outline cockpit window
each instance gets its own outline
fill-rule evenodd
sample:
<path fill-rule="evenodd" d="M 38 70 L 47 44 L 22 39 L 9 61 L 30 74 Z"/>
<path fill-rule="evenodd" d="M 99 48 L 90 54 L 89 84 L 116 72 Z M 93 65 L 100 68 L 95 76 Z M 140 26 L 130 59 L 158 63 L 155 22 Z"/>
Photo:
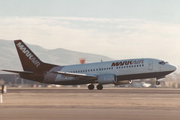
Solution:
<path fill-rule="evenodd" d="M 163 65 L 169 62 L 162 61 L 158 63 L 162 65 Z"/>

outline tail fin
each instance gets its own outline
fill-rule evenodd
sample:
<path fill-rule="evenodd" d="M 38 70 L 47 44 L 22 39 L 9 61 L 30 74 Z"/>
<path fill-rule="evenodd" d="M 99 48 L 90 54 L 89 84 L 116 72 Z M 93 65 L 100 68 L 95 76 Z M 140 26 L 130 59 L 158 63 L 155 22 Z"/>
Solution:
<path fill-rule="evenodd" d="M 53 65 L 47 64 L 42 62 L 27 46 L 22 40 L 15 40 L 14 42 L 21 61 L 22 66 L 24 71 L 33 71 L 42 70 L 43 67 L 45 70 L 46 66 L 51 67 L 55 66 Z"/>
<path fill-rule="evenodd" d="M 18 53 L 19 55 L 19 57 L 21 61 L 22 66 L 24 70 L 25 71 L 33 71 L 38 68 L 43 64 L 41 60 L 28 48 L 22 40 L 15 40 L 14 42 Z"/>

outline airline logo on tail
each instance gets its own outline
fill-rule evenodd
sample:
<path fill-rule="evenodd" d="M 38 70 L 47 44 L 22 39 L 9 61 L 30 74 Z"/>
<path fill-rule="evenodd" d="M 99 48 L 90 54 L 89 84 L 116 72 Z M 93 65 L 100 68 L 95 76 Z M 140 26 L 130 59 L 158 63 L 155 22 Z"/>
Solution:
<path fill-rule="evenodd" d="M 15 45 L 26 55 L 27 58 L 28 56 L 29 60 L 31 60 L 33 64 L 37 67 L 39 67 L 41 63 L 35 58 L 37 57 L 33 57 L 35 56 L 23 45 L 20 41 L 18 44 Z"/>

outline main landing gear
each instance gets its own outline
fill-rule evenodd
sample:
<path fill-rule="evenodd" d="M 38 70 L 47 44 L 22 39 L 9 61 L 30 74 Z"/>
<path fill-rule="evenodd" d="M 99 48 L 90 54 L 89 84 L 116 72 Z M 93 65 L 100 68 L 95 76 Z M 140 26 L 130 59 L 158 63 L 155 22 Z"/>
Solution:
<path fill-rule="evenodd" d="M 92 84 L 90 85 L 88 85 L 88 89 L 90 90 L 94 90 L 94 85 Z"/>
<path fill-rule="evenodd" d="M 98 85 L 95 87 L 99 90 L 102 90 L 103 88 L 103 86 L 99 84 L 100 85 Z"/>
<path fill-rule="evenodd" d="M 94 86 L 95 85 L 91 84 L 89 85 L 88 86 L 89 91 L 90 90 L 94 90 Z M 104 87 L 100 84 L 95 87 L 99 90 L 102 90 L 103 88 Z"/>

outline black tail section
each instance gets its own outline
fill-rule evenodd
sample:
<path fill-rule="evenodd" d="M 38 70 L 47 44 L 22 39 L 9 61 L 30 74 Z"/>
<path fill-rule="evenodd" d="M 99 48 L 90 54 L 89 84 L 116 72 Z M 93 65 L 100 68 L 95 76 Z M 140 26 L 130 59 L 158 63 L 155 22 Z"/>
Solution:
<path fill-rule="evenodd" d="M 53 65 L 45 63 L 44 63 L 30 50 L 22 40 L 15 40 L 14 42 L 21 61 L 22 66 L 24 71 L 34 71 L 32 72 L 36 71 L 41 72 L 46 71 L 50 69 L 55 66 L 57 65 Z"/>
<path fill-rule="evenodd" d="M 25 72 L 26 71 L 33 71 L 39 68 L 43 63 L 30 49 L 26 46 L 22 40 L 15 40 L 14 42 L 19 55 L 19 57 L 21 61 L 22 66 Z"/>
<path fill-rule="evenodd" d="M 44 63 L 30 50 L 22 40 L 15 40 L 14 42 L 18 53 L 19 55 L 20 60 L 24 71 L 5 70 L 2 70 L 8 72 L 19 73 L 19 75 L 23 78 L 39 82 L 44 82 L 44 78 L 46 74 L 44 73 L 46 73 L 54 67 L 58 65 L 55 65 Z"/>

